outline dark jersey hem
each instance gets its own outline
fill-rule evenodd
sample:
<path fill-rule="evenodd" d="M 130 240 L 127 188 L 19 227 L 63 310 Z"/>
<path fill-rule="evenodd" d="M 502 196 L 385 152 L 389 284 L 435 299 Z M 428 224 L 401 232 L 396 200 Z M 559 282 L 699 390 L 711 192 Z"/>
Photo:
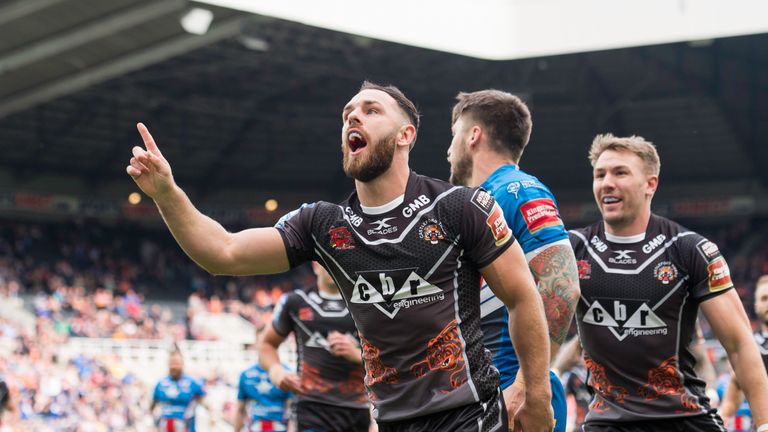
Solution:
<path fill-rule="evenodd" d="M 712 293 L 704 296 L 698 299 L 698 303 L 700 304 L 710 299 L 714 298 L 723 294 L 735 288 L 732 285 L 731 287 Z"/>

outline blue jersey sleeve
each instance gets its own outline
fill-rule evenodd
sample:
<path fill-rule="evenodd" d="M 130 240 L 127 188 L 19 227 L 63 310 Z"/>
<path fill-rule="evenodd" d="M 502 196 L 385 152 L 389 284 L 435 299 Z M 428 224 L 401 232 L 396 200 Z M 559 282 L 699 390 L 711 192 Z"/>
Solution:
<path fill-rule="evenodd" d="M 245 382 L 246 376 L 244 371 L 243 373 L 241 373 L 239 378 L 238 387 L 237 400 L 239 401 L 243 401 L 247 399 L 247 396 L 245 386 Z"/>
<path fill-rule="evenodd" d="M 156 402 L 159 402 L 160 400 L 160 383 L 158 382 L 155 387 L 153 393 L 152 400 Z"/>
<path fill-rule="evenodd" d="M 548 188 L 536 179 L 526 179 L 526 180 L 510 182 L 505 189 L 498 190 L 494 195 L 501 206 L 514 235 L 518 240 L 524 252 L 528 254 L 553 243 L 561 241 L 568 242 L 568 234 L 561 219 L 554 196 Z"/>

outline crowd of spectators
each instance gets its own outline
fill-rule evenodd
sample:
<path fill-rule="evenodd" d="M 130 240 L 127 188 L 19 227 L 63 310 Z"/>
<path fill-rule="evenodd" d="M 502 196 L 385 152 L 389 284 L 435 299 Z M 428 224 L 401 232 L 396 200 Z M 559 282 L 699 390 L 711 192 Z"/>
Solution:
<path fill-rule="evenodd" d="M 65 224 L 0 222 L 0 291 L 28 298 L 36 315 L 51 320 L 56 329 L 71 336 L 92 337 L 158 339 L 212 339 L 216 337 L 190 325 L 200 312 L 236 314 L 258 327 L 271 320 L 271 309 L 284 292 L 314 283 L 309 269 L 300 269 L 287 275 L 248 277 L 215 277 L 208 274 L 186 257 L 165 230 L 120 225 L 108 226 L 92 221 L 79 221 Z M 768 244 L 764 234 L 768 220 L 744 220 L 717 226 L 691 226 L 719 245 L 730 266 L 734 282 L 747 310 L 751 312 L 753 283 L 759 275 L 768 273 Z M 187 311 L 172 311 L 156 304 L 147 306 L 146 298 L 188 300 Z"/>
<path fill-rule="evenodd" d="M 52 323 L 57 332 L 72 336 L 124 339 L 132 338 L 147 339 L 183 338 L 185 334 L 184 324 L 172 321 L 172 314 L 169 308 L 161 308 L 157 303 L 148 308 L 144 306 L 142 298 L 129 288 L 119 295 L 103 288 L 97 288 L 89 295 L 82 286 L 69 286 L 56 279 L 50 284 L 51 292 L 38 291 L 31 300 L 35 315 Z"/>
<path fill-rule="evenodd" d="M 314 283 L 309 269 L 291 272 L 289 276 L 232 278 L 209 276 L 187 258 L 165 231 L 121 226 L 108 227 L 94 222 L 55 224 L 0 222 L 0 296 L 25 298 L 28 309 L 34 316 L 34 328 L 26 328 L 0 317 L 0 377 L 8 382 L 17 408 L 16 422 L 24 426 L 12 430 L 67 431 L 151 431 L 151 420 L 146 414 L 150 389 L 115 356 L 90 357 L 83 355 L 63 360 L 58 357 L 56 348 L 72 337 L 91 337 L 121 339 L 212 339 L 212 335 L 190 325 L 197 314 L 235 314 L 258 327 L 270 321 L 272 309 L 284 292 Z M 752 221 L 713 228 L 692 227 L 719 244 L 730 265 L 734 281 L 750 312 L 753 284 L 759 275 L 768 273 L 768 243 L 759 238 L 768 221 Z M 155 299 L 188 301 L 181 313 L 155 303 Z"/>
<path fill-rule="evenodd" d="M 271 311 L 283 292 L 312 281 L 310 272 L 294 272 L 290 277 L 214 277 L 201 270 L 185 256 L 163 231 L 108 227 L 95 223 L 52 224 L 0 222 L 0 297 L 25 299 L 27 310 L 35 317 L 32 329 L 0 317 L 0 378 L 8 383 L 16 410 L 15 414 L 6 413 L 3 427 L 9 430 L 60 431 L 153 431 L 151 416 L 147 415 L 151 387 L 128 370 L 116 355 L 94 356 L 79 355 L 71 359 L 61 359 L 56 350 L 71 337 L 178 340 L 183 339 L 212 339 L 211 335 L 189 325 L 197 313 L 235 314 L 258 326 L 271 320 Z M 204 378 L 216 388 L 234 387 L 235 383 L 221 383 L 221 377 L 210 374 Z M 183 308 L 173 313 L 167 299 L 181 304 L 187 299 L 186 314 Z M 165 306 L 155 303 L 154 299 L 165 300 Z"/>
<path fill-rule="evenodd" d="M 48 224 L 0 222 L 0 291 L 28 298 L 36 315 L 52 321 L 56 329 L 71 336 L 92 337 L 158 339 L 211 339 L 207 334 L 195 334 L 189 324 L 199 312 L 236 314 L 258 326 L 270 319 L 272 307 L 284 292 L 312 282 L 311 271 L 301 271 L 270 277 L 213 277 L 190 261 L 164 231 L 125 227 L 107 227 L 95 222 L 81 222 L 65 224 Z M 189 299 L 187 312 L 173 314 L 169 308 L 154 304 L 147 306 L 146 297 L 179 302 Z"/>
<path fill-rule="evenodd" d="M 131 373 L 116 356 L 106 356 L 98 358 L 80 355 L 68 360 L 59 359 L 56 348 L 66 341 L 67 336 L 56 329 L 51 320 L 41 318 L 36 320 L 32 330 L 0 318 L 0 376 L 8 385 L 15 412 L 5 413 L 2 427 L 8 430 L 51 432 L 68 431 L 84 432 L 129 431 L 149 431 L 152 425 L 145 412 L 147 387 Z"/>

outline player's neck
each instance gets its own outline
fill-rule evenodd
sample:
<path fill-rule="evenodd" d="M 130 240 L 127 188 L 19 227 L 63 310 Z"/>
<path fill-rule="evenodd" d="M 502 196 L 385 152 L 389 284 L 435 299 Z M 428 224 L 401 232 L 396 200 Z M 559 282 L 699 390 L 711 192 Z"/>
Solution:
<path fill-rule="evenodd" d="M 368 182 L 355 181 L 356 189 L 361 205 L 368 207 L 377 207 L 388 203 L 400 196 L 404 194 L 409 176 L 410 172 L 407 161 L 407 155 L 405 161 L 397 159 L 402 157 L 396 154 L 391 166 L 387 171 L 375 179 Z"/>
<path fill-rule="evenodd" d="M 606 233 L 616 236 L 627 237 L 638 235 L 646 232 L 650 219 L 651 213 L 649 208 L 644 210 L 631 221 L 624 223 L 610 224 L 604 220 L 604 228 Z"/>
<path fill-rule="evenodd" d="M 768 322 L 762 322 L 760 326 L 762 333 L 768 333 Z"/>
<path fill-rule="evenodd" d="M 503 166 L 511 164 L 517 165 L 517 163 L 510 158 L 500 155 L 494 151 L 486 150 L 477 153 L 473 161 L 472 175 L 467 186 L 474 187 L 480 186 L 482 184 L 498 169 Z"/>

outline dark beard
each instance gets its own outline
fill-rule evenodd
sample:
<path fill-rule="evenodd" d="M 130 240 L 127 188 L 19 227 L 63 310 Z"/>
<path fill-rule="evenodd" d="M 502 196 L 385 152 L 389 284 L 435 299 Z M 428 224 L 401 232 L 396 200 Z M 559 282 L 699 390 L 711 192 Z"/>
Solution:
<path fill-rule="evenodd" d="M 395 151 L 397 135 L 397 130 L 391 135 L 384 137 L 372 145 L 368 144 L 370 153 L 366 160 L 358 159 L 352 163 L 347 152 L 343 154 L 343 168 L 346 175 L 359 181 L 364 182 L 368 182 L 374 180 L 388 170 L 392 163 Z"/>
<path fill-rule="evenodd" d="M 463 186 L 468 186 L 469 181 L 472 173 L 473 167 L 473 162 L 471 157 L 463 157 L 458 160 L 452 168 L 450 174 L 449 181 L 451 184 Z"/>

